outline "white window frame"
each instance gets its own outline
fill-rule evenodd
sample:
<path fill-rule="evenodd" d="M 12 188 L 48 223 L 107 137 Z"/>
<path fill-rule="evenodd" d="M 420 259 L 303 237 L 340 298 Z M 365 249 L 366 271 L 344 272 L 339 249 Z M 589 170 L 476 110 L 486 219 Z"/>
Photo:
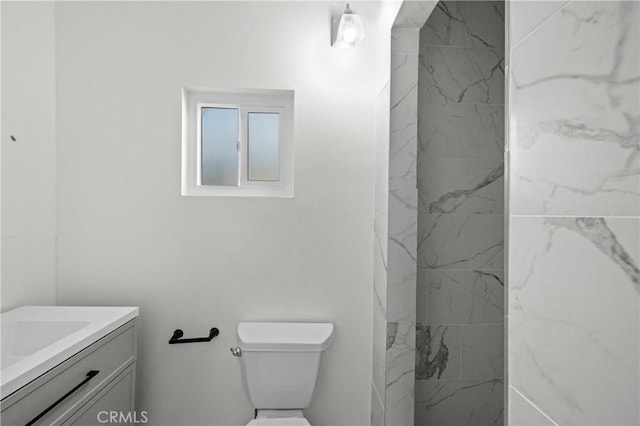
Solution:
<path fill-rule="evenodd" d="M 183 88 L 182 95 L 182 196 L 233 196 L 256 197 L 293 197 L 293 106 L 294 92 L 289 90 L 215 90 Z M 239 122 L 238 137 L 238 163 L 239 177 L 238 186 L 201 185 L 201 108 L 207 107 L 237 109 Z M 247 179 L 248 167 L 248 113 L 279 113 L 279 181 L 251 181 Z"/>

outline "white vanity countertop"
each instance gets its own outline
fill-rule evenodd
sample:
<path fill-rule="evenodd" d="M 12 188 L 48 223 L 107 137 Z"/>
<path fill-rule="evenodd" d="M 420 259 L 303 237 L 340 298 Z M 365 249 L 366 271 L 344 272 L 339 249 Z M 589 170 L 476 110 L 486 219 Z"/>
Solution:
<path fill-rule="evenodd" d="M 49 370 L 129 321 L 137 317 L 139 312 L 137 307 L 45 306 L 25 306 L 0 314 L 1 346 L 0 397 L 3 399 Z"/>

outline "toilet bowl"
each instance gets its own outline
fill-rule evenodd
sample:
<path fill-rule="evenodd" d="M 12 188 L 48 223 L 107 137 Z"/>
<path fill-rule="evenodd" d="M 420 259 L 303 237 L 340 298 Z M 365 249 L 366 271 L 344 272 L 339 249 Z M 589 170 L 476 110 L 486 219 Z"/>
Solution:
<path fill-rule="evenodd" d="M 331 343 L 334 333 L 333 323 L 256 322 L 243 322 L 238 325 L 237 336 L 239 346 L 230 349 L 234 356 L 239 357 L 244 388 L 249 400 L 257 410 L 256 418 L 250 421 L 247 426 L 311 426 L 304 417 L 303 410 L 309 406 L 314 392 L 322 353 Z"/>

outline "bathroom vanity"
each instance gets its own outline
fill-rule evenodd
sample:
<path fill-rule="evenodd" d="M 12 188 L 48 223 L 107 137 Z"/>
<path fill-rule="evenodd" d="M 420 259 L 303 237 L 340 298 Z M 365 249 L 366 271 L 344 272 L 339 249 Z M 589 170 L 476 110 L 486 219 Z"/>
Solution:
<path fill-rule="evenodd" d="M 112 411 L 121 416 L 134 416 L 136 354 L 136 328 L 137 308 L 110 307 L 37 307 L 22 307 L 1 315 L 2 338 L 2 394 L 0 419 L 3 425 L 96 425 L 107 422 Z"/>

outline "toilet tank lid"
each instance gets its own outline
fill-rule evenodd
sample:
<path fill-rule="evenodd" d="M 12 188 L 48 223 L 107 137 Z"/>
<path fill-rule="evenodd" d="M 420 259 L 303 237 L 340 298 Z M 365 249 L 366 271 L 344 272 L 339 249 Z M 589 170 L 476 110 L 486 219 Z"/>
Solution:
<path fill-rule="evenodd" d="M 334 326 L 330 323 L 305 323 L 283 322 L 240 322 L 237 329 L 239 345 L 243 351 L 264 351 L 319 352 L 325 350 L 332 342 Z"/>

